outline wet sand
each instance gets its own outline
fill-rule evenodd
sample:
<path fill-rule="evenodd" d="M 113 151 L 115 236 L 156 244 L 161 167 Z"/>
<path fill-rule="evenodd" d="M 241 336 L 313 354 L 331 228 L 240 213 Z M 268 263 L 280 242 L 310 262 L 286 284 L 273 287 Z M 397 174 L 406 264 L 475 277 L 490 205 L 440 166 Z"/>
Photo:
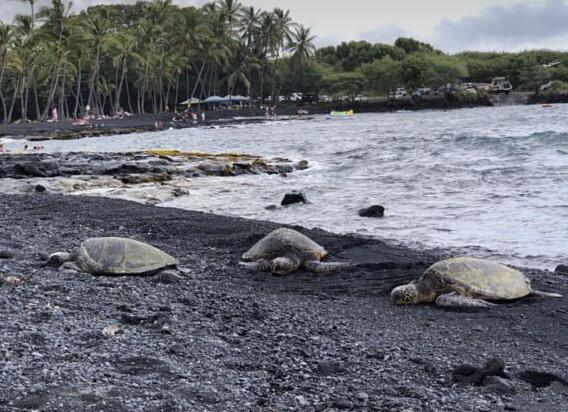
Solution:
<path fill-rule="evenodd" d="M 313 275 L 301 271 L 285 278 L 248 272 L 237 265 L 242 253 L 278 225 L 269 223 L 145 205 L 120 200 L 39 194 L 0 197 L 0 278 L 17 275 L 23 282 L 18 286 L 0 285 L 0 382 L 0 411 L 38 410 L 169 411 L 281 411 L 285 410 L 452 411 L 565 411 L 568 405 L 568 389 L 560 380 L 568 380 L 568 311 L 565 299 L 528 299 L 504 304 L 487 311 L 448 311 L 429 306 L 392 307 L 387 298 L 392 287 L 416 278 L 431 263 L 450 253 L 413 250 L 371 239 L 296 228 L 326 247 L 332 260 L 356 262 L 354 268 L 330 275 Z M 191 273 L 184 279 L 165 277 L 100 277 L 42 268 L 40 255 L 72 248 L 88 237 L 116 235 L 145 241 L 179 258 Z M 482 364 L 492 356 L 504 360 L 510 385 L 473 386 L 453 383 L 451 370 L 463 363 Z M 568 295 L 567 278 L 551 272 L 527 270 L 536 288 Z M 121 331 L 113 336 L 103 336 L 102 329 L 117 324 Z"/>

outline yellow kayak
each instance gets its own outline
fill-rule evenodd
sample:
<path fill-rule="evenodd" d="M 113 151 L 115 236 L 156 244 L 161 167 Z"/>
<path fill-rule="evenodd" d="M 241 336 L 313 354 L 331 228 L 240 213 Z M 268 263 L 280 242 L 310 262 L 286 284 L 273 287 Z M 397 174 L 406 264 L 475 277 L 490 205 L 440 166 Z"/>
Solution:
<path fill-rule="evenodd" d="M 354 113 L 353 110 L 348 110 L 350 111 L 333 111 L 329 114 L 334 117 L 338 117 L 353 116 Z"/>

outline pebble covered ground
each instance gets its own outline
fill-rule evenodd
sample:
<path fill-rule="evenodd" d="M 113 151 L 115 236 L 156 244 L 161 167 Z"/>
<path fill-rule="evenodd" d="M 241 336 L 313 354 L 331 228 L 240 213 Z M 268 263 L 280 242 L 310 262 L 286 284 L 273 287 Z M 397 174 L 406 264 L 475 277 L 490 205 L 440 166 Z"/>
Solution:
<path fill-rule="evenodd" d="M 0 411 L 340 411 L 565 411 L 568 407 L 568 313 L 565 299 L 526 299 L 483 311 L 448 311 L 431 306 L 393 307 L 388 302 L 389 290 L 416 277 L 442 254 L 418 251 L 355 236 L 338 236 L 318 230 L 299 229 L 329 250 L 332 260 L 356 262 L 354 267 L 337 274 L 317 275 L 301 272 L 281 278 L 262 273 L 250 273 L 237 265 L 241 254 L 264 235 L 276 228 L 275 224 L 144 205 L 113 199 L 76 197 L 40 193 L 28 195 L 0 196 L 0 381 Z M 50 252 L 69 250 L 90 236 L 123 236 L 145 241 L 179 258 L 190 273 L 183 278 L 158 275 L 150 277 L 98 277 L 41 267 L 41 257 Z M 466 363 L 480 365 L 493 356 L 503 359 L 509 379 L 482 386 L 456 384 L 451 377 L 454 367 Z M 528 271 L 536 288 L 568 294 L 567 278 L 550 272 Z"/>

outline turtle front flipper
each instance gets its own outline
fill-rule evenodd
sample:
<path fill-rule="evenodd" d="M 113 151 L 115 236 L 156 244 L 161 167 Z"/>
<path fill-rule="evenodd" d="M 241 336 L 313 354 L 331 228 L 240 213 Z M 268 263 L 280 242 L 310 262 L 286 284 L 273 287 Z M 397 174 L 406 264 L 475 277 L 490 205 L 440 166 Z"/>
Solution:
<path fill-rule="evenodd" d="M 436 305 L 444 307 L 465 308 L 490 308 L 497 305 L 481 299 L 477 299 L 460 295 L 456 293 L 441 294 L 435 301 Z"/>
<path fill-rule="evenodd" d="M 305 261 L 302 266 L 305 270 L 310 271 L 316 273 L 327 273 L 337 271 L 351 266 L 351 263 L 341 262 L 323 262 L 311 260 L 309 261 Z"/>
<path fill-rule="evenodd" d="M 269 272 L 271 267 L 271 262 L 265 259 L 259 259 L 259 260 L 252 262 L 239 262 L 239 265 L 244 267 L 251 271 L 258 272 Z"/>

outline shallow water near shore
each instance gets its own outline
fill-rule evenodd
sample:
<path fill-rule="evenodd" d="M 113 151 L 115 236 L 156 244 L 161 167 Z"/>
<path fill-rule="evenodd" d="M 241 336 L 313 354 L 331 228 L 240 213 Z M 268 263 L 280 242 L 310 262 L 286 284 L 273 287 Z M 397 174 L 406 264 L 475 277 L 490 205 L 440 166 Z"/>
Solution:
<path fill-rule="evenodd" d="M 189 181 L 189 195 L 161 205 L 326 229 L 338 233 L 357 233 L 373 237 L 397 239 L 410 246 L 455 248 L 456 252 L 495 258 L 501 261 L 526 266 L 552 269 L 556 264 L 568 261 L 566 238 L 568 228 L 568 105 L 556 105 L 550 109 L 536 106 L 464 109 L 445 112 L 441 111 L 359 114 L 352 118 L 332 119 L 321 116 L 309 121 L 287 121 L 231 127 L 187 129 L 66 141 L 42 141 L 47 152 L 68 151 L 118 151 L 160 148 L 214 152 L 235 152 L 309 160 L 311 168 L 282 177 L 275 175 L 249 175 L 230 178 L 208 177 Z M 265 206 L 279 203 L 284 193 L 293 189 L 304 191 L 311 203 L 270 211 Z M 383 204 L 387 210 L 385 219 L 358 218 L 356 210 L 373 204 Z M 8 148 L 17 149 L 21 142 L 5 142 Z"/>

